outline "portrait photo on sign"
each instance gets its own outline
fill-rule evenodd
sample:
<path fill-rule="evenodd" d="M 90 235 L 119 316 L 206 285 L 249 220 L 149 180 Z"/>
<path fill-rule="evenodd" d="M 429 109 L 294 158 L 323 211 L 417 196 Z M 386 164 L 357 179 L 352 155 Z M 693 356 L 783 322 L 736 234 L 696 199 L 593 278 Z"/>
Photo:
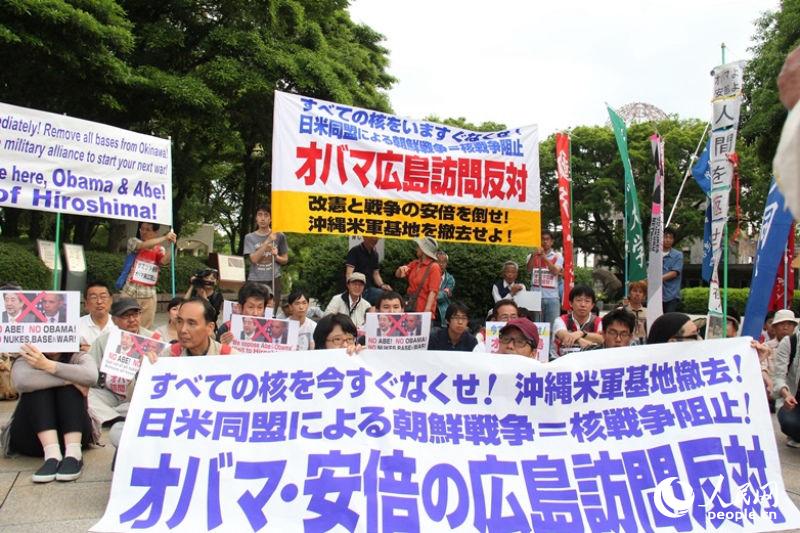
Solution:
<path fill-rule="evenodd" d="M 431 318 L 429 313 L 367 313 L 365 326 L 367 347 L 378 349 L 426 349 L 429 335 Z"/>
<path fill-rule="evenodd" d="M 79 319 L 80 305 L 79 293 L 72 291 L 15 291 L 0 291 L 0 351 L 9 352 L 17 352 L 21 343 L 34 343 L 40 349 L 46 352 L 50 351 L 65 352 L 78 350 L 79 337 L 77 332 Z"/>
<path fill-rule="evenodd" d="M 290 350 L 297 346 L 298 328 L 298 323 L 287 319 L 276 319 L 233 314 L 231 318 L 231 332 L 234 338 L 231 345 L 242 353 L 255 353 Z"/>
<path fill-rule="evenodd" d="M 101 363 L 100 371 L 107 375 L 132 380 L 140 368 L 142 359 L 146 357 L 155 361 L 168 344 L 159 340 L 134 334 L 123 330 L 115 329 L 110 334 Z"/>

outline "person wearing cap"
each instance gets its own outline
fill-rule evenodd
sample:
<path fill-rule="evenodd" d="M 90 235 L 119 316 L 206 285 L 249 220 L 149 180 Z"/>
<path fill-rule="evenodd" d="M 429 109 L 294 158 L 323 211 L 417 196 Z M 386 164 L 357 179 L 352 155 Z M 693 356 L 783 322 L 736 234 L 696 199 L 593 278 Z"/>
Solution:
<path fill-rule="evenodd" d="M 455 301 L 450 304 L 445 313 L 445 318 L 447 322 L 447 327 L 438 329 L 430 335 L 428 350 L 457 351 L 472 352 L 478 343 L 477 339 L 469 332 L 469 310 L 465 304 Z"/>
<path fill-rule="evenodd" d="M 798 350 L 800 335 L 795 329 L 798 323 L 792 311 L 784 309 L 776 312 L 772 322 L 776 337 L 781 333 L 785 334 L 777 344 L 770 369 L 770 375 L 772 382 L 772 395 L 776 400 L 776 407 L 781 431 L 789 437 L 787 445 L 791 447 L 800 448 L 800 410 L 797 406 L 798 379 L 800 375 L 798 371 Z M 762 362 L 762 371 L 764 366 Z"/>
<path fill-rule="evenodd" d="M 366 314 L 372 305 L 363 296 L 366 285 L 366 276 L 360 272 L 352 272 L 348 277 L 346 286 L 347 290 L 340 294 L 333 296 L 326 308 L 325 315 L 336 314 L 343 314 L 349 316 L 357 328 L 363 328 L 366 320 Z"/>
<path fill-rule="evenodd" d="M 499 330 L 499 354 L 516 354 L 531 358 L 536 358 L 539 342 L 539 335 L 537 326 L 532 322 L 525 318 L 516 318 L 508 321 L 504 327 Z"/>
<path fill-rule="evenodd" d="M 100 372 L 98 381 L 89 389 L 89 411 L 103 425 L 110 424 L 117 420 L 125 418 L 129 407 L 129 380 Z M 142 307 L 135 298 L 123 297 L 112 304 L 111 309 L 112 320 L 117 329 L 145 337 L 152 337 L 155 333 L 141 326 Z M 100 336 L 91 346 L 88 353 L 94 361 L 99 371 L 111 331 Z"/>
<path fill-rule="evenodd" d="M 395 273 L 396 277 L 401 279 L 406 278 L 408 282 L 407 296 L 409 301 L 405 309 L 410 312 L 429 312 L 435 315 L 437 297 L 442 277 L 441 268 L 437 261 L 438 244 L 434 238 L 429 237 L 415 239 L 417 259 L 405 265 L 398 267 Z"/>
<path fill-rule="evenodd" d="M 380 269 L 380 261 L 376 246 L 379 239 L 373 236 L 365 236 L 360 244 L 351 248 L 346 257 L 345 281 L 349 279 L 351 274 L 355 272 L 362 273 L 365 277 L 366 285 L 364 296 L 369 302 L 374 302 L 382 291 L 391 291 L 392 287 L 384 282 L 381 276 Z"/>
<path fill-rule="evenodd" d="M 770 400 L 770 408 L 771 412 L 775 412 L 775 399 L 773 395 L 773 375 L 775 371 L 775 355 L 782 340 L 785 338 L 792 336 L 798 324 L 798 320 L 791 309 L 782 309 L 775 312 L 771 318 L 770 329 L 772 333 L 772 337 L 764 343 L 769 349 L 765 355 L 759 357 L 762 374 L 762 379 L 765 385 L 767 392 L 767 396 Z M 791 347 L 792 343 L 790 338 L 787 347 Z"/>

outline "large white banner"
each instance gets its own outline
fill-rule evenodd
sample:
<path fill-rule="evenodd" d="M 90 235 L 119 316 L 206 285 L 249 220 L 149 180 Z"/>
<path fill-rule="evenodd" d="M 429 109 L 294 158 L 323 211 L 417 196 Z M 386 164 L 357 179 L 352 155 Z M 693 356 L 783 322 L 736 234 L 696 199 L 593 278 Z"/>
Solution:
<path fill-rule="evenodd" d="M 163 531 L 501 531 L 768 531 L 800 527 L 800 514 L 785 492 L 757 357 L 746 338 L 648 346 L 567 355 L 547 365 L 521 356 L 449 352 L 366 352 L 349 357 L 341 350 L 281 353 L 266 359 L 241 356 L 160 359 L 154 366 L 144 361 L 123 433 L 106 513 L 92 531 L 158 530 Z"/>
<path fill-rule="evenodd" d="M 0 103 L 0 206 L 157 223 L 172 225 L 171 142 L 167 140 L 81 119 Z"/>
<path fill-rule="evenodd" d="M 272 222 L 275 229 L 288 232 L 370 236 L 409 239 L 428 235 L 443 241 L 522 246 L 539 245 L 540 205 L 537 126 L 533 125 L 492 132 L 476 132 L 442 124 L 396 116 L 372 110 L 276 91 L 274 116 L 272 162 Z"/>

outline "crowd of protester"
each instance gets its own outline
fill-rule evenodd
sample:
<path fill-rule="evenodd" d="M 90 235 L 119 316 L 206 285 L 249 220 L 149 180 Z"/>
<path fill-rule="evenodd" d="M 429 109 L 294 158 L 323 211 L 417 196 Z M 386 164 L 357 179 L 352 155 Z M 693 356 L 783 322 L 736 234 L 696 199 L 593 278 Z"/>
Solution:
<path fill-rule="evenodd" d="M 631 282 L 626 300 L 601 316 L 593 288 L 578 284 L 568 293 L 569 310 L 562 309 L 563 258 L 553 247 L 553 235 L 543 231 L 542 247 L 533 250 L 525 261 L 526 278 L 520 279 L 520 265 L 510 260 L 498 266 L 499 279 L 486 285 L 495 302 L 491 310 L 471 309 L 458 299 L 458 281 L 447 270 L 448 256 L 431 237 L 416 239 L 416 258 L 395 270 L 395 278 L 408 280 L 407 294 L 398 294 L 383 278 L 374 239 L 367 238 L 344 257 L 345 291 L 336 295 L 323 307 L 306 290 L 295 288 L 283 298 L 280 268 L 290 261 L 286 236 L 271 231 L 269 207 L 258 208 L 256 231 L 248 235 L 245 246 L 251 265 L 249 277 L 236 294 L 237 312 L 244 317 L 241 339 L 252 340 L 252 322 L 268 313 L 297 323 L 296 350 L 345 349 L 352 355 L 362 350 L 368 314 L 431 313 L 428 350 L 479 352 L 494 352 L 548 360 L 589 351 L 634 345 L 701 340 L 702 329 L 687 314 L 671 311 L 676 302 L 664 302 L 665 312 L 648 331 L 646 325 L 647 285 L 643 282 Z M 171 231 L 159 237 L 157 225 L 142 223 L 137 236 L 128 242 L 129 256 L 118 294 L 105 282 L 89 281 L 83 295 L 86 314 L 79 319 L 80 349 L 78 353 L 42 353 L 35 345 L 23 345 L 11 369 L 11 378 L 20 396 L 14 415 L 2 434 L 3 451 L 43 457 L 45 462 L 33 476 L 33 482 L 70 481 L 82 475 L 82 447 L 99 441 L 102 427 L 109 427 L 109 440 L 117 446 L 136 381 L 105 375 L 99 368 L 112 331 L 117 330 L 155 339 L 168 344 L 160 354 L 148 353 L 148 358 L 236 354 L 231 322 L 220 319 L 223 303 L 217 270 L 207 269 L 192 275 L 185 294 L 168 302 L 166 322 L 153 327 L 156 307 L 154 279 L 147 277 L 170 259 L 163 245 L 176 239 Z M 792 446 L 800 446 L 800 409 L 796 409 L 798 370 L 796 323 L 793 313 L 783 309 L 769 319 L 762 341 L 754 344 L 758 351 L 766 393 L 778 401 L 778 419 Z M 665 250 L 664 283 L 680 284 L 682 257 L 671 251 L 672 239 L 665 239 Z M 533 311 L 520 306 L 514 297 L 530 289 L 540 295 L 541 308 Z M 13 292 L 6 292 L 4 306 L 11 321 L 17 312 Z M 502 323 L 493 347 L 487 337 L 486 322 Z M 284 330 L 268 332 L 279 342 L 286 342 L 286 330 L 281 320 L 270 326 Z M 550 348 L 544 347 L 537 321 L 551 329 Z M 729 336 L 738 335 L 738 315 L 731 314 Z M 9 283 L 0 289 L 11 291 L 22 289 Z"/>

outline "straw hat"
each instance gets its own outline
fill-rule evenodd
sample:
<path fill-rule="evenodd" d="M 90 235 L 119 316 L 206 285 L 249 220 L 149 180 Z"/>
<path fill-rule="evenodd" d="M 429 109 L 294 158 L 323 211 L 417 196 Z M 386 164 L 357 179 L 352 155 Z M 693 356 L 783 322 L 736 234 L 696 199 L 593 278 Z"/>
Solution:
<path fill-rule="evenodd" d="M 422 238 L 418 238 L 413 240 L 419 247 L 425 255 L 435 260 L 437 259 L 438 243 L 434 238 L 430 237 L 426 237 Z"/>

